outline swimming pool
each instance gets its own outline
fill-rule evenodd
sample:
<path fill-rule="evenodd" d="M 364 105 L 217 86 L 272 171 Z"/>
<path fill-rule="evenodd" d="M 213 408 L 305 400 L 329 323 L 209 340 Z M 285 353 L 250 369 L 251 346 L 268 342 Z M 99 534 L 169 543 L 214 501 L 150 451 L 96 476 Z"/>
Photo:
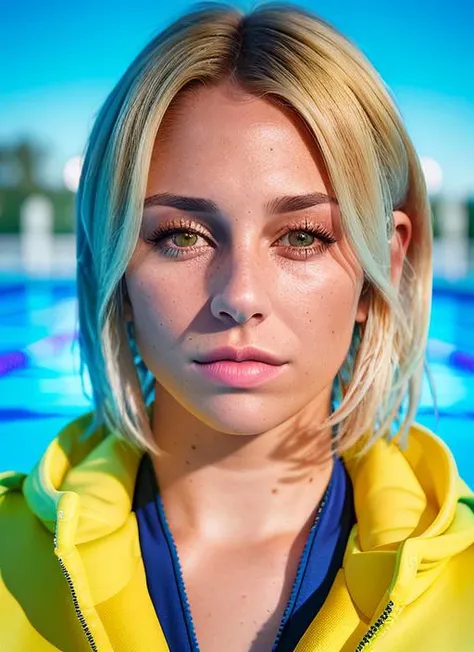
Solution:
<path fill-rule="evenodd" d="M 42 453 L 48 443 L 69 420 L 90 409 L 90 403 L 83 393 L 79 376 L 79 354 L 73 336 L 76 325 L 76 289 L 74 279 L 43 280 L 5 274 L 0 276 L 0 471 L 11 469 L 27 472 Z M 436 427 L 432 398 L 426 378 L 417 420 L 437 432 L 452 449 L 462 476 L 470 485 L 474 487 L 474 465 L 472 461 L 474 449 L 474 284 L 465 282 L 454 287 L 438 279 L 435 283 L 428 355 L 438 400 L 439 423 Z"/>

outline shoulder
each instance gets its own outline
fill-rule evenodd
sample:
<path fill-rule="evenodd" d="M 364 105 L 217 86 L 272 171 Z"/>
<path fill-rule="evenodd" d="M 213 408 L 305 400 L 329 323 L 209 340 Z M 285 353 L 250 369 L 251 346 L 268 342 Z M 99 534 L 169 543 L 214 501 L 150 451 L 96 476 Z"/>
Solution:
<path fill-rule="evenodd" d="M 44 522 L 30 505 L 25 490 L 25 482 L 37 483 L 34 477 L 38 472 L 40 459 L 29 474 L 9 470 L 0 474 L 0 605 L 0 650 L 19 652 L 26 650 L 50 651 L 57 650 L 88 650 L 82 642 L 83 634 L 73 606 L 68 585 L 54 551 L 54 523 Z M 73 446 L 92 420 L 90 412 L 69 422 L 49 445 L 45 455 L 52 444 L 60 439 L 66 445 Z"/>
<path fill-rule="evenodd" d="M 48 554 L 53 554 L 53 543 L 54 525 L 41 518 L 32 497 L 40 494 L 44 484 L 53 486 L 54 478 L 45 476 L 45 461 L 61 452 L 61 456 L 71 464 L 77 452 L 82 436 L 93 422 L 93 412 L 87 412 L 69 421 L 48 444 L 44 452 L 28 474 L 12 470 L 0 473 L 0 567 L 2 572 L 22 555 L 28 554 L 33 555 L 40 553 L 43 549 L 48 550 Z M 53 468 L 59 473 L 59 460 L 54 460 Z"/>
<path fill-rule="evenodd" d="M 53 535 L 29 508 L 22 491 L 25 474 L 9 472 L 0 476 L 0 605 L 0 649 L 15 652 L 26 650 L 71 650 L 71 644 L 66 635 L 67 631 L 75 632 L 76 625 L 67 584 L 54 553 Z"/>
<path fill-rule="evenodd" d="M 28 474 L 14 471 L 0 472 L 0 551 L 4 550 L 5 548 L 12 539 L 13 534 L 21 536 L 30 511 L 26 503 L 23 493 L 23 484 Z"/>

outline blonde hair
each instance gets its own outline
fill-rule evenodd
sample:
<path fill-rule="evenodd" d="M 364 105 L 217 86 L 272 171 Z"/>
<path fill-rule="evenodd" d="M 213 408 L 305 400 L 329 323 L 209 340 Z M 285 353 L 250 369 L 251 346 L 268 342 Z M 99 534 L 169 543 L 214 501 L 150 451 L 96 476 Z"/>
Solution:
<path fill-rule="evenodd" d="M 88 143 L 77 200 L 77 276 L 81 378 L 86 364 L 92 385 L 95 418 L 90 430 L 103 423 L 128 442 L 156 453 L 146 407 L 153 395 L 154 379 L 144 364 L 123 314 L 124 274 L 137 242 L 153 144 L 163 117 L 178 94 L 201 84 L 212 85 L 230 81 L 249 94 L 274 100 L 294 109 L 314 136 L 339 204 L 343 229 L 354 253 L 364 271 L 371 308 L 364 326 L 354 329 L 354 339 L 346 359 L 334 381 L 333 396 L 340 403 L 320 429 L 337 425 L 339 453 L 363 441 L 362 453 L 380 437 L 393 438 L 395 429 L 404 445 L 420 401 L 431 307 L 432 281 L 432 234 L 431 211 L 420 162 L 386 85 L 359 49 L 332 26 L 307 10 L 285 3 L 262 4 L 246 14 L 227 3 L 200 2 L 157 35 L 138 55 L 108 97 L 97 118 Z M 392 211 L 404 210 L 412 220 L 412 237 L 404 263 L 399 292 L 390 281 L 390 239 L 394 228 Z"/>

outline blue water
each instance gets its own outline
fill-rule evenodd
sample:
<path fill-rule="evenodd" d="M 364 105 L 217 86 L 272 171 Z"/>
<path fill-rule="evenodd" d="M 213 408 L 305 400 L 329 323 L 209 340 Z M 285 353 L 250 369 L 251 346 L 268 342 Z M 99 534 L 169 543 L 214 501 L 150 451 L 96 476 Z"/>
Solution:
<path fill-rule="evenodd" d="M 68 421 L 91 408 L 88 398 L 83 393 L 80 379 L 78 347 L 74 340 L 77 312 L 75 283 L 71 280 L 38 280 L 4 275 L 0 280 L 0 471 L 10 469 L 27 472 L 43 452 L 47 444 Z M 428 355 L 438 400 L 439 422 L 436 426 L 432 399 L 426 377 L 420 406 L 416 420 L 432 429 L 446 441 L 452 450 L 462 477 L 474 487 L 474 318 L 474 287 L 448 287 L 440 281 L 435 283 Z"/>

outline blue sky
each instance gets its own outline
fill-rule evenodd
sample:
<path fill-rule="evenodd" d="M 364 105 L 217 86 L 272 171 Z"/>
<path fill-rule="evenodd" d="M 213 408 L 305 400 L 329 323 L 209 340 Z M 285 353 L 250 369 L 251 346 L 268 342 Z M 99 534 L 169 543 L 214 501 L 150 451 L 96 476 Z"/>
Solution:
<path fill-rule="evenodd" d="M 45 170 L 45 177 L 52 183 L 60 180 L 62 168 L 67 159 L 82 152 L 95 115 L 106 96 L 133 58 L 152 36 L 192 4 L 181 0 L 165 3 L 158 0 L 82 0 L 78 3 L 55 0 L 2 0 L 2 18 L 0 22 L 0 134 L 0 142 L 8 143 L 23 135 L 31 136 L 50 151 L 50 161 Z M 336 26 L 359 46 L 377 68 L 394 95 L 419 154 L 437 159 L 443 168 L 445 192 L 452 195 L 474 194 L 474 40 L 471 33 L 474 20 L 474 3 L 470 0 L 400 0 L 396 2 L 331 0 L 331 2 L 303 1 L 296 4 L 308 7 Z M 253 3 L 240 0 L 239 7 L 250 9 Z"/>

